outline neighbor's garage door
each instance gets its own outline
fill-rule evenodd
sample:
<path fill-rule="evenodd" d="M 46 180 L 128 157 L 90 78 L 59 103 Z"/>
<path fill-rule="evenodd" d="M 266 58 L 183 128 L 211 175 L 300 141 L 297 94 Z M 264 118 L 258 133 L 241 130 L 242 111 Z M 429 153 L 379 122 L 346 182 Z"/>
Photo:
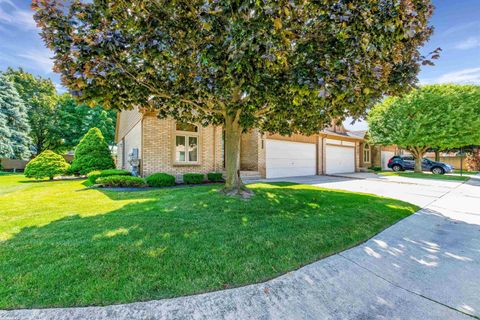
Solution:
<path fill-rule="evenodd" d="M 295 142 L 267 139 L 266 142 L 266 178 L 273 178 L 315 175 L 316 173 L 316 145 L 314 144 Z"/>
<path fill-rule="evenodd" d="M 381 151 L 381 166 L 383 170 L 390 170 L 388 167 L 388 162 L 395 154 L 394 152 L 388 151 Z"/>
<path fill-rule="evenodd" d="M 350 173 L 355 171 L 355 148 L 347 146 L 342 146 L 326 145 L 326 174 L 345 173 Z"/>

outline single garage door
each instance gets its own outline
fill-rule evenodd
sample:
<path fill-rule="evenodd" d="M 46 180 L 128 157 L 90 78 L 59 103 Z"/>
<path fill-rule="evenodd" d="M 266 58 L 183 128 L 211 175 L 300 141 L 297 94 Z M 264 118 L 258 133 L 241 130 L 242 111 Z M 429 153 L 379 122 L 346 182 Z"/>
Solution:
<path fill-rule="evenodd" d="M 267 139 L 266 142 L 266 178 L 273 178 L 315 175 L 316 173 L 316 145 L 314 144 L 295 142 Z"/>
<path fill-rule="evenodd" d="M 395 154 L 394 152 L 388 151 L 381 151 L 381 166 L 383 170 L 392 170 L 388 168 L 388 162 Z"/>
<path fill-rule="evenodd" d="M 355 171 L 355 151 L 354 147 L 353 147 L 326 145 L 326 174 L 345 173 L 350 173 Z"/>

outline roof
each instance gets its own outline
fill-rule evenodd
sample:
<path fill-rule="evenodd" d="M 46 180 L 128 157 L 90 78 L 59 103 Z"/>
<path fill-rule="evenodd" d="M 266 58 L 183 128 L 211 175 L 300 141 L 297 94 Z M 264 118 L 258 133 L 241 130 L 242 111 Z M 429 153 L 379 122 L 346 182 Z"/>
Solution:
<path fill-rule="evenodd" d="M 327 129 L 325 129 L 321 131 L 326 134 L 331 135 L 342 137 L 347 137 L 352 139 L 363 140 L 363 137 L 358 135 L 353 134 L 351 131 L 346 131 L 345 133 L 337 132 Z"/>
<path fill-rule="evenodd" d="M 360 130 L 356 131 L 349 131 L 348 133 L 355 136 L 362 138 L 365 138 L 367 131 L 368 130 Z"/>

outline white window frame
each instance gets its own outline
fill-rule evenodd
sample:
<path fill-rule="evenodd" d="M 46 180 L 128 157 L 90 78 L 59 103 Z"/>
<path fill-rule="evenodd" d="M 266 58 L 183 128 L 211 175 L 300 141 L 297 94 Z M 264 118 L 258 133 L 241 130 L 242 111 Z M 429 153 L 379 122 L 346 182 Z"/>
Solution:
<path fill-rule="evenodd" d="M 369 144 L 365 144 L 363 150 L 363 162 L 366 163 L 371 163 L 371 148 Z"/>
<path fill-rule="evenodd" d="M 175 123 L 173 139 L 173 151 L 174 149 L 173 156 L 175 165 L 196 165 L 200 164 L 200 126 L 192 124 L 197 128 L 197 132 L 176 130 L 177 125 Z M 185 141 L 185 161 L 178 161 L 177 156 L 176 143 L 177 137 L 184 137 Z M 190 161 L 189 156 L 190 158 L 189 151 L 189 138 L 197 138 L 197 161 Z"/>

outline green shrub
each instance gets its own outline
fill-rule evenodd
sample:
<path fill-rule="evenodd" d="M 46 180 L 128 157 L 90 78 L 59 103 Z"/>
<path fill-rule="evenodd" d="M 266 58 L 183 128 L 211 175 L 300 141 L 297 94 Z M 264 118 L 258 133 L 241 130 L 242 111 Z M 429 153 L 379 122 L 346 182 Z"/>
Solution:
<path fill-rule="evenodd" d="M 121 169 L 109 169 L 100 171 L 99 170 L 93 171 L 87 174 L 87 176 L 89 180 L 92 184 L 96 184 L 97 179 L 110 176 L 130 176 L 132 175 L 130 171 Z"/>
<path fill-rule="evenodd" d="M 40 154 L 28 163 L 25 169 L 24 173 L 27 178 L 33 178 L 38 179 L 49 178 L 51 181 L 56 176 L 63 174 L 65 174 L 69 167 L 69 165 L 61 155 L 59 155 L 52 151 L 46 150 Z"/>
<path fill-rule="evenodd" d="M 101 132 L 98 128 L 91 128 L 85 135 L 76 147 L 74 159 L 71 166 L 70 173 L 83 175 L 96 170 L 114 169 L 114 162 L 110 152 L 110 150 Z"/>
<path fill-rule="evenodd" d="M 212 182 L 218 182 L 223 181 L 223 177 L 222 173 L 215 172 L 211 172 L 207 174 L 207 176 L 208 180 Z"/>
<path fill-rule="evenodd" d="M 164 173 L 154 173 L 146 178 L 146 180 L 147 184 L 151 187 L 160 187 L 173 186 L 176 184 L 176 180 L 174 176 Z"/>
<path fill-rule="evenodd" d="M 379 166 L 372 166 L 368 168 L 371 170 L 377 172 L 382 171 L 382 168 Z"/>
<path fill-rule="evenodd" d="M 143 178 L 131 176 L 115 175 L 111 176 L 104 177 L 97 179 L 97 183 L 102 185 L 105 187 L 129 187 L 131 188 L 144 187 L 146 186 L 145 181 Z"/>
<path fill-rule="evenodd" d="M 183 180 L 185 184 L 200 184 L 204 182 L 204 174 L 196 173 L 187 173 L 183 175 Z"/>

